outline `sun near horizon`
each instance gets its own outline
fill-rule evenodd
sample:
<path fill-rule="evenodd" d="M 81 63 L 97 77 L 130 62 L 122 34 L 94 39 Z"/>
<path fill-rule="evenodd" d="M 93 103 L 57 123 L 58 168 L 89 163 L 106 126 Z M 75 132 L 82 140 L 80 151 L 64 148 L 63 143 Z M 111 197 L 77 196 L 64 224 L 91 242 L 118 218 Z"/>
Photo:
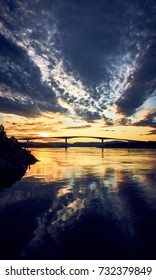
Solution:
<path fill-rule="evenodd" d="M 6 115 L 3 123 L 6 132 L 9 137 L 14 135 L 17 139 L 29 137 L 38 139 L 36 141 L 42 140 L 43 141 L 59 141 L 54 137 L 67 136 L 87 136 L 107 137 L 121 139 L 137 140 L 146 141 L 156 141 L 156 136 L 153 134 L 149 134 L 149 126 L 136 126 L 128 125 L 130 126 L 118 125 L 105 125 L 103 120 L 88 123 L 85 121 L 78 119 L 72 117 L 67 119 L 65 115 L 56 115 L 52 114 L 52 119 L 44 117 L 38 118 L 30 118 L 28 119 L 23 117 Z M 87 140 L 79 137 L 80 142 Z M 10 121 L 14 118 L 14 122 Z M 71 142 L 75 141 L 71 138 Z"/>

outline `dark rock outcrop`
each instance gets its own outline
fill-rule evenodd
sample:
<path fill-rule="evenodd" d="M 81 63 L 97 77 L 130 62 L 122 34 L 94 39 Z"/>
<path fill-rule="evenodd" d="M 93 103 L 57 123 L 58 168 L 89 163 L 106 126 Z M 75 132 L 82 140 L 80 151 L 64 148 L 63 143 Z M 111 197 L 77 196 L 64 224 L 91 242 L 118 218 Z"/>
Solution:
<path fill-rule="evenodd" d="M 4 128 L 1 124 L 0 127 L 0 188 L 7 187 L 11 186 L 13 184 L 17 181 L 20 180 L 25 173 L 29 165 L 34 164 L 37 160 L 31 153 L 31 152 L 27 150 L 22 148 L 18 142 L 15 137 L 7 138 L 5 130 L 4 132 Z"/>

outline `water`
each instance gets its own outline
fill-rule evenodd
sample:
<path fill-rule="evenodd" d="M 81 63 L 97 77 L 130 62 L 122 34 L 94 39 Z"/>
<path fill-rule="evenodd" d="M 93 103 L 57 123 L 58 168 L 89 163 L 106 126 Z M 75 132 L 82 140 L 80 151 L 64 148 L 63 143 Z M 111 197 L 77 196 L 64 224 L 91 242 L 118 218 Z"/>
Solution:
<path fill-rule="evenodd" d="M 156 259 L 156 159 L 156 150 L 146 150 L 106 149 L 103 151 L 97 148 L 71 148 L 66 151 L 63 149 L 40 149 L 33 149 L 32 152 L 40 161 L 28 169 L 24 177 L 10 188 L 0 190 L 0 258 L 3 259 Z"/>

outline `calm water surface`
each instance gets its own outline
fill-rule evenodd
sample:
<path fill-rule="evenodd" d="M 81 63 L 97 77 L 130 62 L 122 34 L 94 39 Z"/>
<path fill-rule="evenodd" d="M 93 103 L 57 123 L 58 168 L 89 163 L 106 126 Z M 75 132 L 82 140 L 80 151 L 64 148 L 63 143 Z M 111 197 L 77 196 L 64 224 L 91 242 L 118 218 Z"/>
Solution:
<path fill-rule="evenodd" d="M 24 177 L 10 188 L 0 189 L 0 255 L 1 259 L 156 259 L 156 150 L 133 150 L 129 151 L 125 149 L 105 149 L 104 151 L 96 148 L 71 148 L 66 151 L 63 149 L 33 149 L 32 152 L 40 161 L 28 169 Z"/>

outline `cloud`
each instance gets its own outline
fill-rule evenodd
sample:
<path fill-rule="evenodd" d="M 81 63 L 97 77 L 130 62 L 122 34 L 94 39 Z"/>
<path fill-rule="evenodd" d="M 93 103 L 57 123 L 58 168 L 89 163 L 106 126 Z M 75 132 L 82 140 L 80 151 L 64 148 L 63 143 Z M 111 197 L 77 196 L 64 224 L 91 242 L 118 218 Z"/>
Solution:
<path fill-rule="evenodd" d="M 75 111 L 78 116 L 79 116 L 84 120 L 90 123 L 95 122 L 93 121 L 99 120 L 101 119 L 101 115 L 96 111 L 92 111 L 88 109 L 83 106 L 76 106 L 78 105 L 74 106 L 75 107 Z"/>
<path fill-rule="evenodd" d="M 156 133 L 156 129 L 152 129 L 154 130 L 150 130 L 148 134 L 149 135 L 155 135 Z"/>
<path fill-rule="evenodd" d="M 118 112 L 126 116 L 130 116 L 134 114 L 147 99 L 152 96 L 156 95 L 156 78 L 155 80 L 156 72 L 156 35 L 155 31 L 156 25 L 156 4 L 152 1 L 142 1 L 142 5 L 139 6 L 138 12 L 136 17 L 135 24 L 132 28 L 130 35 L 132 44 L 136 46 L 136 53 L 135 66 L 132 71 L 127 78 L 127 83 L 123 89 L 122 94 L 119 98 L 116 103 Z"/>
<path fill-rule="evenodd" d="M 82 125 L 80 126 L 71 126 L 64 128 L 67 129 L 82 129 L 91 128 L 91 125 Z"/>
<path fill-rule="evenodd" d="M 121 119 L 117 119 L 115 123 L 118 127 L 118 125 L 121 126 L 128 126 L 132 124 L 130 123 L 132 123 L 130 119 L 126 118 L 119 118 Z"/>
<path fill-rule="evenodd" d="M 105 131 L 110 132 L 114 132 L 116 130 L 105 129 Z"/>
<path fill-rule="evenodd" d="M 89 123 L 102 119 L 112 125 L 116 120 L 107 119 L 107 110 L 111 110 L 112 106 L 117 108 L 117 119 L 119 114 L 129 117 L 139 110 L 146 100 L 155 94 L 156 83 L 155 79 L 156 71 L 155 42 L 156 36 L 155 32 L 156 24 L 156 6 L 154 0 L 123 0 L 119 1 L 87 0 L 80 1 L 74 0 L 44 0 L 24 1 L 14 0 L 0 2 L 0 26 L 1 30 L 0 45 L 0 59 L 1 67 L 0 74 L 1 96 L 2 103 L 1 108 L 2 112 L 13 112 L 20 115 L 27 116 L 39 115 L 45 112 L 65 112 L 63 105 L 67 108 L 69 114 L 77 115 Z"/>
<path fill-rule="evenodd" d="M 29 117 L 34 117 L 41 114 L 40 113 L 37 107 L 36 109 L 33 104 L 30 102 L 25 103 L 27 104 L 21 104 L 16 97 L 16 99 L 10 99 L 3 97 L 0 96 L 0 111 L 3 113 L 12 113 L 12 114 L 24 116 Z"/>
<path fill-rule="evenodd" d="M 109 59 L 119 52 L 119 48 L 121 43 L 120 40 L 127 26 L 127 20 L 124 15 L 125 9 L 125 5 L 124 1 L 118 1 L 114 0 L 110 1 L 97 1 L 93 0 L 91 3 L 87 0 L 83 1 L 74 1 L 69 0 L 65 1 L 61 1 L 58 5 L 59 15 L 58 24 L 61 34 L 63 50 L 68 62 L 68 64 L 64 61 L 66 68 L 73 68 L 77 73 L 87 84 L 97 85 L 100 81 L 109 77 L 109 72 L 107 69 L 109 66 Z M 120 18 L 118 15 L 120 12 Z"/>
<path fill-rule="evenodd" d="M 10 40 L 6 38 L 2 35 L 0 35 L 0 61 L 1 65 L 0 72 L 0 91 L 1 89 L 0 97 L 1 101 L 0 108 L 1 112 L 9 113 L 13 113 L 18 115 L 29 116 L 34 116 L 39 115 L 43 112 L 65 112 L 65 110 L 58 104 L 57 100 L 56 95 L 52 89 L 41 79 L 41 73 L 39 67 L 32 62 L 29 57 L 26 51 L 21 47 L 17 45 Z"/>
<path fill-rule="evenodd" d="M 133 125 L 136 126 L 146 126 L 154 128 L 156 128 L 156 110 L 151 110 L 151 112 L 147 113 L 142 119 L 136 122 L 133 122 Z"/>

